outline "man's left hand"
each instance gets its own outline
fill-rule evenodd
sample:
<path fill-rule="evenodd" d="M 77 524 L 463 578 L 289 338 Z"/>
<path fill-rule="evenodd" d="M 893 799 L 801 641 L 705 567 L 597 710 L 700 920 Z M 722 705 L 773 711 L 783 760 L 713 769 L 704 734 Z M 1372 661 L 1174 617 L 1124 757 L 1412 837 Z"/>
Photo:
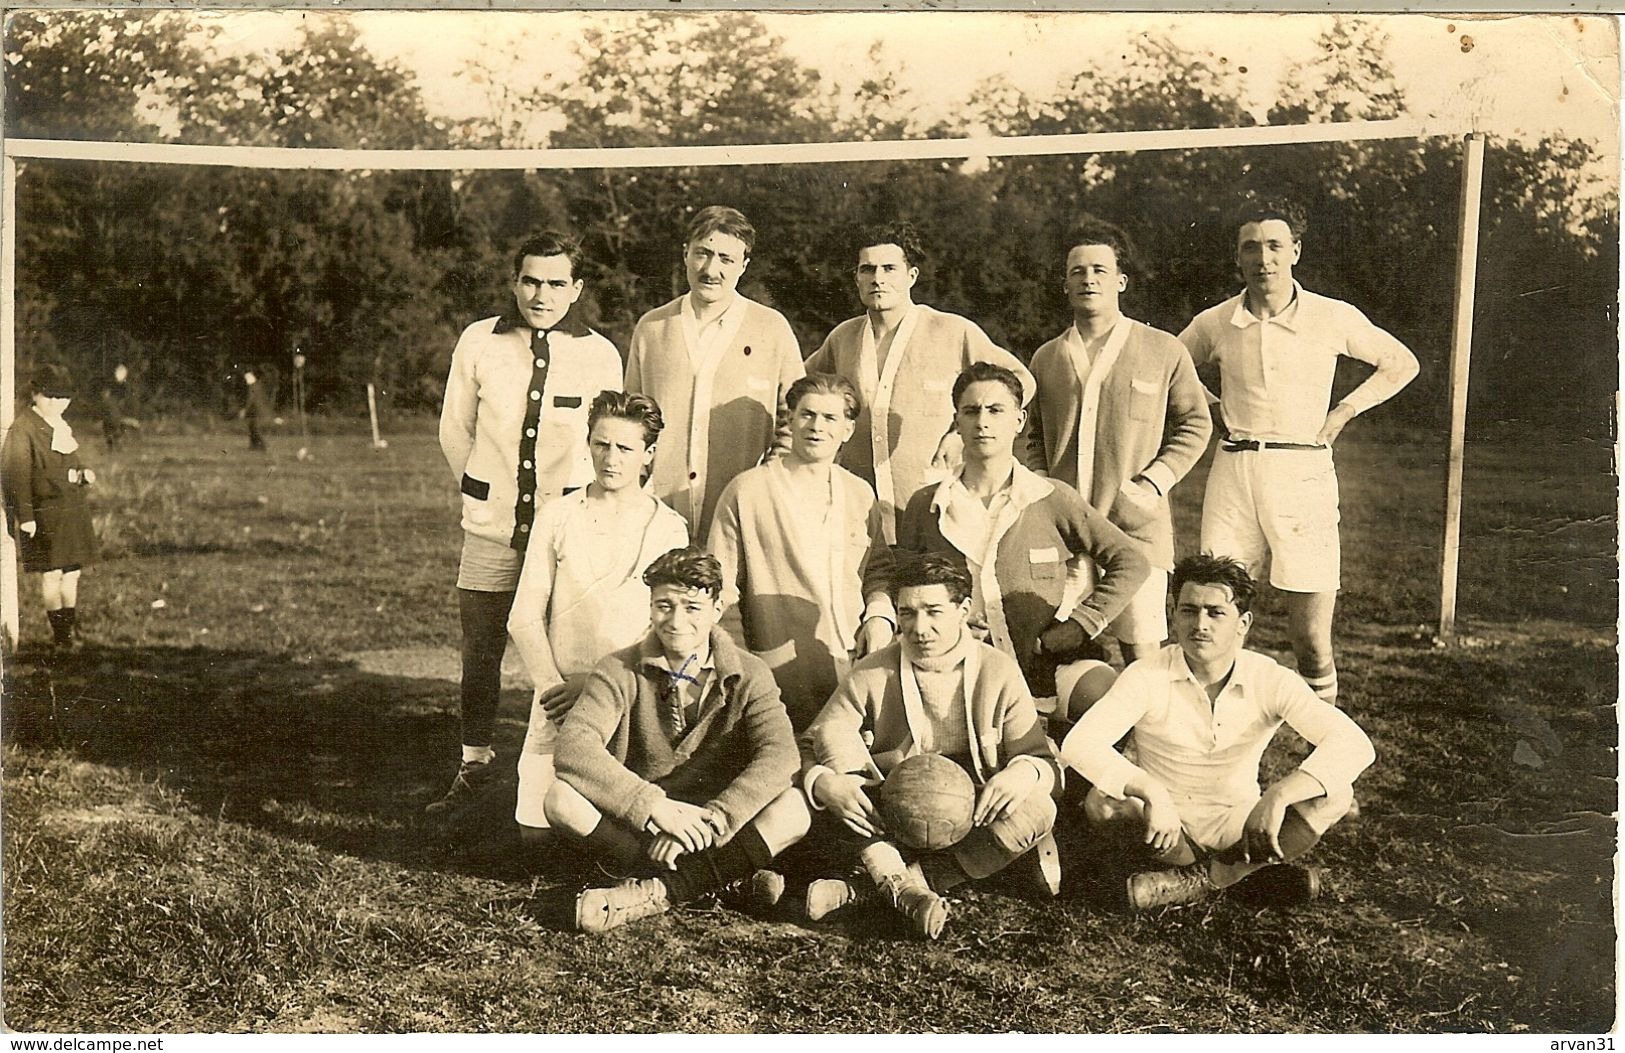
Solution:
<path fill-rule="evenodd" d="M 1035 652 L 1063 661 L 1075 658 L 1081 655 L 1087 647 L 1089 638 L 1082 626 L 1072 619 L 1052 622 L 1041 631 L 1036 642 Z"/>
<path fill-rule="evenodd" d="M 1279 843 L 1279 835 L 1285 816 L 1286 808 L 1274 794 L 1266 793 L 1255 805 L 1245 821 L 1243 835 L 1243 857 L 1249 862 L 1280 862 L 1284 856 Z"/>
<path fill-rule="evenodd" d="M 1007 815 L 1022 803 L 1037 788 L 1039 781 L 1039 773 L 1036 766 L 1028 763 L 1009 765 L 989 779 L 978 796 L 973 815 L 975 826 L 986 826 L 1001 817 Z"/>
<path fill-rule="evenodd" d="M 545 690 L 538 700 L 549 719 L 556 723 L 561 723 L 574 705 L 587 679 L 587 674 L 579 674 L 566 678 L 563 682 Z"/>
<path fill-rule="evenodd" d="M 1333 445 L 1343 429 L 1357 414 L 1343 403 L 1339 403 L 1328 412 L 1324 423 L 1316 436 L 1316 442 L 1329 447 Z"/>

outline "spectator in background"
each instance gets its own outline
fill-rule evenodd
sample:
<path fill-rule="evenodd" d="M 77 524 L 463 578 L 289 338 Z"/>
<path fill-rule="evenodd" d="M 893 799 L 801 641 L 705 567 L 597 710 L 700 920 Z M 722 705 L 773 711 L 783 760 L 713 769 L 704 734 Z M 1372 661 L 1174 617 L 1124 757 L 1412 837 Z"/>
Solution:
<path fill-rule="evenodd" d="M 9 528 L 19 542 L 21 570 L 41 574 L 42 596 L 56 652 L 71 651 L 78 647 L 77 624 L 78 583 L 83 567 L 95 560 L 96 546 L 85 490 L 96 481 L 95 472 L 84 464 L 79 444 L 63 416 L 76 390 L 67 369 L 52 363 L 36 367 L 26 387 L 31 406 L 18 415 L 0 447 L 0 482 Z"/>
<path fill-rule="evenodd" d="M 244 372 L 243 377 L 245 388 L 243 407 L 239 410 L 238 417 L 246 420 L 248 430 L 249 446 L 251 450 L 264 452 L 268 449 L 260 429 L 262 421 L 269 422 L 272 416 L 272 409 L 269 397 L 255 372 L 249 370 Z"/>
<path fill-rule="evenodd" d="M 107 451 L 111 454 L 130 428 L 140 429 L 140 421 L 135 417 L 136 409 L 134 395 L 129 382 L 129 369 L 121 362 L 115 367 L 111 384 L 103 390 L 101 397 L 102 429 Z"/>

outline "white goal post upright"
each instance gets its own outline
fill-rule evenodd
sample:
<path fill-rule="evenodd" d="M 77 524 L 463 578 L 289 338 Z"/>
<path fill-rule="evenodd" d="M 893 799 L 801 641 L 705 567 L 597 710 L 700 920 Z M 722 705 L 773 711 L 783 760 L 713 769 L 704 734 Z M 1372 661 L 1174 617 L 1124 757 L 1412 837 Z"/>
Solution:
<path fill-rule="evenodd" d="M 1303 125 L 853 142 L 569 149 L 369 150 L 130 143 L 5 138 L 3 238 L 0 242 L 0 373 L 0 424 L 10 425 L 14 398 L 14 303 L 16 158 L 27 158 L 282 169 L 440 171 L 606 169 L 809 164 L 1064 155 L 1345 142 L 1460 135 L 1461 128 L 1414 120 L 1385 120 Z M 1452 347 L 1463 381 L 1452 397 L 1451 481 L 1447 486 L 1445 557 L 1441 565 L 1453 587 L 1460 502 L 1460 460 L 1456 436 L 1464 431 L 1466 362 L 1471 331 L 1473 266 L 1458 259 L 1457 307 Z M 14 544 L 8 534 L 0 542 L 4 567 L 4 627 L 8 646 L 16 644 L 18 625 Z M 1473 200 L 1472 251 L 1465 230 L 1459 240 L 1460 252 L 1476 251 L 1477 182 L 1463 181 Z M 1454 620 L 1454 591 L 1441 598 L 1441 631 Z M 1476 140 L 1479 160 L 1473 180 L 1481 178 L 1482 138 L 1468 137 L 1470 159 Z"/>
<path fill-rule="evenodd" d="M 15 358 L 15 297 L 16 187 L 20 167 L 9 151 L 0 165 L 0 437 L 8 433 L 15 415 L 16 389 Z M 14 652 L 19 638 L 19 574 L 17 542 L 13 538 L 9 514 L 0 501 L 0 604 L 3 608 L 3 637 L 0 641 L 0 654 L 8 660 Z"/>

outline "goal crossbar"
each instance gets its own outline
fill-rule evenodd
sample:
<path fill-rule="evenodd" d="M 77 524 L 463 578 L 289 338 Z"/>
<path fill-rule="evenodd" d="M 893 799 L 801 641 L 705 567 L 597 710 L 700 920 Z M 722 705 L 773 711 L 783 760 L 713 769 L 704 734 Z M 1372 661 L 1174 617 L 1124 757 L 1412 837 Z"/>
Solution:
<path fill-rule="evenodd" d="M 603 169 L 771 165 L 1039 156 L 1326 143 L 1461 135 L 1466 130 L 1458 125 L 1407 119 L 1277 126 L 1076 133 L 1067 134 L 805 143 L 588 148 L 491 149 L 351 149 L 201 145 L 6 138 L 7 157 L 281 169 L 356 170 Z"/>
<path fill-rule="evenodd" d="M 1479 203 L 1482 181 L 1484 137 L 1457 124 L 1428 120 L 1401 119 L 1294 125 L 853 142 L 562 149 L 499 149 L 393 150 L 260 147 L 5 138 L 0 175 L 0 432 L 10 425 L 15 393 L 15 322 L 16 184 L 24 159 L 49 159 L 295 170 L 546 170 L 656 168 L 991 158 L 1331 143 L 1466 135 L 1452 348 L 1452 418 L 1441 573 L 1440 636 L 1448 640 L 1454 633 L 1467 377 L 1471 343 Z M 0 529 L 0 652 L 9 653 L 18 638 L 16 544 L 8 532 Z"/>

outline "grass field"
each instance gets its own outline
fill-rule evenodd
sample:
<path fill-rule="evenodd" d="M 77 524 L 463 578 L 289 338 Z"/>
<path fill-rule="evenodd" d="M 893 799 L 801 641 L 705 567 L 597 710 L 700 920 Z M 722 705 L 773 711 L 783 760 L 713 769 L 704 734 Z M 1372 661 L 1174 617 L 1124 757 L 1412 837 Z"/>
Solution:
<path fill-rule="evenodd" d="M 1380 759 L 1360 785 L 1364 818 L 1336 829 L 1317 851 L 1330 893 L 1310 909 L 1262 911 L 1228 899 L 1132 918 L 1103 906 L 1089 877 L 1102 865 L 1069 818 L 1061 836 L 1069 881 L 1060 901 L 1037 902 L 1023 881 L 959 894 L 943 941 L 917 944 L 882 915 L 861 913 L 819 926 L 716 908 L 685 910 L 597 939 L 569 931 L 569 903 L 592 873 L 564 852 L 528 859 L 497 801 L 478 835 L 447 842 L 419 826 L 420 805 L 445 786 L 458 741 L 454 670 L 456 496 L 426 422 L 374 452 L 362 434 L 319 434 L 302 462 L 285 434 L 256 458 L 238 433 L 151 434 L 103 463 L 95 505 L 106 558 L 84 576 L 81 625 L 95 646 L 54 667 L 38 649 L 45 630 L 34 579 L 24 579 L 22 652 L 6 666 L 4 782 L 4 1024 L 22 1031 L 1474 1031 L 1597 1032 L 1614 1026 L 1617 529 L 1610 448 L 1528 432 L 1495 433 L 1469 450 L 1459 646 L 1433 645 L 1443 442 L 1370 430 L 1362 421 L 1340 443 L 1346 581 L 1337 630 L 1346 704 L 1375 740 Z M 498 741 L 510 763 L 522 733 L 529 692 L 517 683 L 505 696 Z M 1204 466 L 1176 494 L 1182 541 L 1192 540 Z M 1253 644 L 1283 654 L 1280 605 L 1266 601 Z M 1294 762 L 1289 743 L 1271 750 L 1271 771 Z"/>

